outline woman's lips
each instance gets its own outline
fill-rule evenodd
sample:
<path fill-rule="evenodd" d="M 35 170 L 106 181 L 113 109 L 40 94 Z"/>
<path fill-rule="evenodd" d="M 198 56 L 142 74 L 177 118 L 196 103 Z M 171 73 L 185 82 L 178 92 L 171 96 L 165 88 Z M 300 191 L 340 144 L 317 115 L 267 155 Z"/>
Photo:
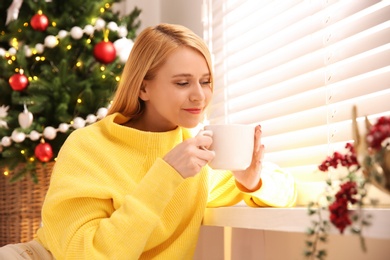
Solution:
<path fill-rule="evenodd" d="M 202 109 L 198 108 L 191 108 L 187 109 L 183 109 L 186 111 L 192 114 L 200 114 L 202 111 Z"/>

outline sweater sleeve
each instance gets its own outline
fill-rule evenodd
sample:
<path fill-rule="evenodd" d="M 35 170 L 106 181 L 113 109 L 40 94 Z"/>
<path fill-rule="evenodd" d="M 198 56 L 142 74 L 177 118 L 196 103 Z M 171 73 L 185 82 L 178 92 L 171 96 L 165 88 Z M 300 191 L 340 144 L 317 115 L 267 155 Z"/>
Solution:
<path fill-rule="evenodd" d="M 261 177 L 262 184 L 259 190 L 252 192 L 247 192 L 238 188 L 233 175 L 230 171 L 219 171 L 211 170 L 209 183 L 210 189 L 209 200 L 207 206 L 212 207 L 230 206 L 236 204 L 242 200 L 249 206 L 254 207 L 290 207 L 295 205 L 297 193 L 294 177 L 290 173 L 281 169 L 281 168 L 274 164 L 266 162 L 263 166 Z"/>
<path fill-rule="evenodd" d="M 91 158 L 97 155 L 80 149 L 83 140 L 73 140 L 63 145 L 60 157 L 55 166 L 49 190 L 43 208 L 43 228 L 38 233 L 38 237 L 43 239 L 44 244 L 52 252 L 56 259 L 139 259 L 151 234 L 159 222 L 160 216 L 179 185 L 184 179 L 170 166 L 161 159 L 157 159 L 141 180 L 129 188 L 126 195 L 116 194 L 115 187 L 121 188 L 121 179 L 116 179 L 111 176 L 117 174 L 114 169 L 105 168 L 106 174 L 90 172 L 90 176 L 82 169 L 94 169 L 98 172 L 101 167 L 92 166 L 91 163 L 100 163 L 98 158 Z M 113 196 L 122 198 L 121 203 L 114 203 Z M 161 176 L 162 172 L 164 176 L 164 185 L 161 185 Z M 101 175 L 110 177 L 105 179 Z"/>

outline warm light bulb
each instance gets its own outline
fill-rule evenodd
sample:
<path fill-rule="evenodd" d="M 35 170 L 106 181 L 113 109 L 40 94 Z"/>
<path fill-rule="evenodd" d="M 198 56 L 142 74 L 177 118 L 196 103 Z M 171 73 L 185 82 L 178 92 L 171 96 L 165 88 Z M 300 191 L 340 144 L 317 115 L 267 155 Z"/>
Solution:
<path fill-rule="evenodd" d="M 40 57 L 38 55 L 35 59 L 37 60 L 35 61 L 39 61 L 40 59 Z"/>
<path fill-rule="evenodd" d="M 12 38 L 11 42 L 11 46 L 17 49 L 19 45 L 18 42 L 17 38 Z"/>
<path fill-rule="evenodd" d="M 29 24 L 26 22 L 22 25 L 25 27 L 28 27 Z"/>
<path fill-rule="evenodd" d="M 87 39 L 86 42 L 88 44 L 92 43 L 91 42 L 91 39 Z"/>
<path fill-rule="evenodd" d="M 41 15 L 43 14 L 42 10 L 38 10 L 38 14 Z"/>
<path fill-rule="evenodd" d="M 25 150 L 21 150 L 21 154 L 24 155 L 25 154 Z"/>
<path fill-rule="evenodd" d="M 38 80 L 38 77 L 37 76 L 33 76 L 33 78 L 34 80 Z"/>
<path fill-rule="evenodd" d="M 109 3 L 105 3 L 105 7 L 106 9 L 110 8 L 110 4 Z"/>
<path fill-rule="evenodd" d="M 118 83 L 120 81 L 120 77 L 118 76 L 117 75 L 115 79 Z"/>
<path fill-rule="evenodd" d="M 82 64 L 79 60 L 76 64 L 77 67 L 81 67 Z"/>
<path fill-rule="evenodd" d="M 100 12 L 103 13 L 104 13 L 105 9 L 104 8 L 100 8 Z"/>
<path fill-rule="evenodd" d="M 56 27 L 56 22 L 52 22 L 52 26 L 55 27 Z"/>
<path fill-rule="evenodd" d="M 106 77 L 106 75 L 102 75 L 102 79 L 105 79 Z"/>
<path fill-rule="evenodd" d="M 66 48 L 68 49 L 66 50 L 69 50 L 73 47 L 70 45 L 69 44 Z"/>
<path fill-rule="evenodd" d="M 10 175 L 9 174 L 9 171 L 7 170 L 6 170 L 2 173 L 6 176 Z"/>
<path fill-rule="evenodd" d="M 30 162 L 34 162 L 35 160 L 35 158 L 34 157 L 30 157 L 29 160 Z"/>
<path fill-rule="evenodd" d="M 77 100 L 78 105 L 79 104 L 83 103 L 82 102 L 82 101 L 79 97 Z"/>
<path fill-rule="evenodd" d="M 101 71 L 105 71 L 105 66 L 101 66 L 100 69 Z"/>
<path fill-rule="evenodd" d="M 45 57 L 41 57 L 40 61 L 41 59 L 41 61 L 45 61 Z"/>

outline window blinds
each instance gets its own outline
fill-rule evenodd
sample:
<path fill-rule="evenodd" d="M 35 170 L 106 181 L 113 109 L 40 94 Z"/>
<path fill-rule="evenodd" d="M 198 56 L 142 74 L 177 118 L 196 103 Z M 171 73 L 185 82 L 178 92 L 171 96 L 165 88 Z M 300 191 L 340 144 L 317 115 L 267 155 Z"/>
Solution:
<path fill-rule="evenodd" d="M 261 124 L 263 132 L 262 141 L 266 148 L 266 160 L 274 162 L 296 174 L 306 173 L 316 171 L 318 165 L 335 150 L 343 150 L 345 142 L 352 142 L 352 106 L 357 105 L 361 131 L 364 127 L 364 116 L 368 115 L 371 121 L 383 115 L 390 115 L 390 1 L 366 0 L 308 0 L 304 1 L 290 0 L 286 1 L 224 0 L 205 0 L 204 35 L 213 55 L 215 78 L 214 95 L 208 120 L 211 124 L 226 123 Z"/>

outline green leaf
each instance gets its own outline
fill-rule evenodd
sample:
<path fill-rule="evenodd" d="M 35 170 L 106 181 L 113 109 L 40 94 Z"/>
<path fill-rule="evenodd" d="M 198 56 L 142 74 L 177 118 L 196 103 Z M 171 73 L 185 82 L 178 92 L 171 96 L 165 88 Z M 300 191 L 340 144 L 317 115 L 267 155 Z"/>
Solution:
<path fill-rule="evenodd" d="M 313 242 L 311 241 L 306 240 L 305 242 L 308 247 L 309 247 L 313 246 Z"/>
<path fill-rule="evenodd" d="M 310 236 L 314 234 L 315 233 L 314 229 L 310 228 L 309 227 L 306 231 L 306 234 Z"/>

